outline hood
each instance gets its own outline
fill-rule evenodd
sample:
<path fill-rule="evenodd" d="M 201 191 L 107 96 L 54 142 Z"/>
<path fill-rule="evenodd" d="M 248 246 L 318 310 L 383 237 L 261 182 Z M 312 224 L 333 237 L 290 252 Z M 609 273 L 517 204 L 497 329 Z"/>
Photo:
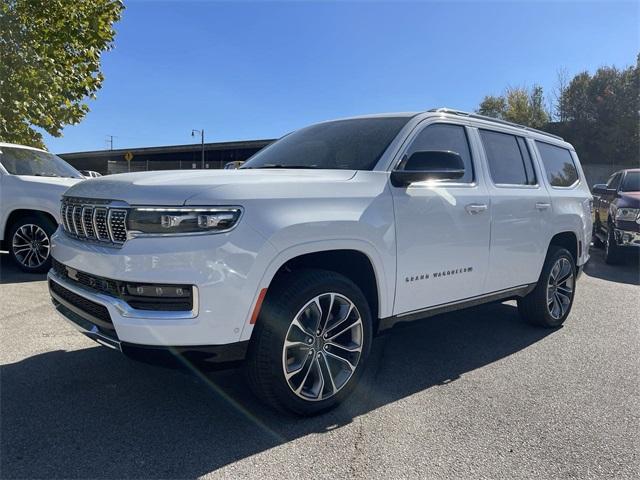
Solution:
<path fill-rule="evenodd" d="M 179 170 L 130 173 L 113 175 L 96 178 L 77 184 L 68 190 L 64 195 L 97 199 L 121 200 L 133 205 L 184 205 L 191 199 L 200 198 L 226 198 L 223 193 L 211 195 L 221 190 L 229 194 L 242 192 L 241 196 L 248 198 L 254 197 L 253 192 L 260 190 L 264 194 L 265 190 L 277 195 L 292 188 L 303 192 L 307 187 L 325 185 L 328 189 L 332 183 L 348 181 L 355 175 L 355 171 L 345 170 L 242 169 L 238 170 Z"/>
<path fill-rule="evenodd" d="M 619 207 L 636 208 L 640 208 L 640 192 L 619 192 L 619 199 L 617 203 L 618 208 Z"/>
<path fill-rule="evenodd" d="M 20 178 L 21 181 L 26 182 L 33 184 L 40 184 L 50 186 L 59 186 L 62 191 L 78 183 L 83 181 L 84 179 L 73 178 L 51 177 L 40 176 L 22 175 L 15 175 L 15 177 Z"/>

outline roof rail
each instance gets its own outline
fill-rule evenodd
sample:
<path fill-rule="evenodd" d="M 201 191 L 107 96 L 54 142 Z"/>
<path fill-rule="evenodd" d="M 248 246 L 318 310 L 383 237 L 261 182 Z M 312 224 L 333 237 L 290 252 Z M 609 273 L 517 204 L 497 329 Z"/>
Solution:
<path fill-rule="evenodd" d="M 452 114 L 486 121 L 505 125 L 523 129 L 543 135 L 548 136 L 564 141 L 564 139 L 560 136 L 543 131 L 534 128 L 519 124 L 496 118 L 469 112 L 447 108 L 435 108 L 427 111 L 428 112 Z"/>

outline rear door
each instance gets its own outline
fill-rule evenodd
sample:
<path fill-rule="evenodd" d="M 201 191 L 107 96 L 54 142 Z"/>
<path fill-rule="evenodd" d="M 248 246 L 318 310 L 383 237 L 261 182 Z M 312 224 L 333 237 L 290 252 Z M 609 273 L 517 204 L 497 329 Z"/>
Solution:
<path fill-rule="evenodd" d="M 489 293 L 537 282 L 546 253 L 549 240 L 548 222 L 551 214 L 551 204 L 549 194 L 540 179 L 541 175 L 532 159 L 532 145 L 523 137 L 509 132 L 489 129 L 477 129 L 477 134 L 482 146 L 489 179 L 488 186 L 491 199 L 491 240 L 489 258 L 489 267 L 485 290 Z"/>

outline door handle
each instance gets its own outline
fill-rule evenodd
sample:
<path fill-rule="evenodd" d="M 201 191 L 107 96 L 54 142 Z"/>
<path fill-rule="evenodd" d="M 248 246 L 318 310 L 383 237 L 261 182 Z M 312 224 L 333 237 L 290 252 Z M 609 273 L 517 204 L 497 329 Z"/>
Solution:
<path fill-rule="evenodd" d="M 549 208 L 550 208 L 551 204 L 549 203 L 539 202 L 535 204 L 535 208 L 539 210 L 545 210 Z"/>
<path fill-rule="evenodd" d="M 488 208 L 486 204 L 470 204 L 466 205 L 465 210 L 470 214 L 476 214 L 487 210 L 487 208 Z"/>

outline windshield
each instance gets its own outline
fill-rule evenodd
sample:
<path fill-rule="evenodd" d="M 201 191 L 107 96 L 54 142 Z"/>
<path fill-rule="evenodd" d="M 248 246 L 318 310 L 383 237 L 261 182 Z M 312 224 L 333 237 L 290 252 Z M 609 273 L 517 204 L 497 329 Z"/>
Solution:
<path fill-rule="evenodd" d="M 372 170 L 388 146 L 405 124 L 409 121 L 410 117 L 380 117 L 333 121 L 307 127 L 285 136 L 256 154 L 240 168 L 306 168 L 329 169 Z"/>
<path fill-rule="evenodd" d="M 640 191 L 640 171 L 629 171 L 626 175 L 621 186 L 620 191 L 629 192 L 636 192 Z"/>
<path fill-rule="evenodd" d="M 22 148 L 10 147 L 0 147 L 0 162 L 9 174 L 18 175 L 36 176 L 57 177 L 82 178 L 81 174 L 74 168 L 59 157 L 53 154 L 46 152 Z"/>

